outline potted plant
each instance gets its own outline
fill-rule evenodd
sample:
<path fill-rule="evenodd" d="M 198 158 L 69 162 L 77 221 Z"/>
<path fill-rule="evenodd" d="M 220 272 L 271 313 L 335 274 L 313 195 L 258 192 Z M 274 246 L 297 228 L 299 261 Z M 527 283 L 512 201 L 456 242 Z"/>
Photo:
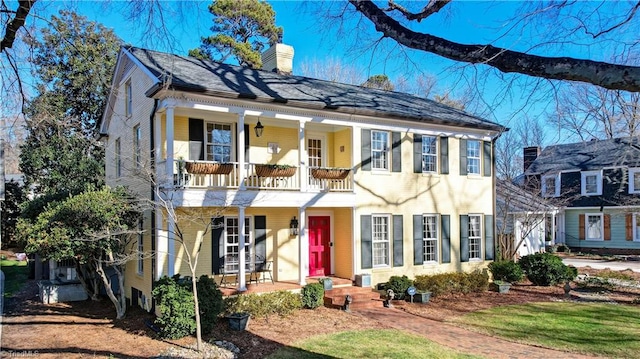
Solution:
<path fill-rule="evenodd" d="M 327 277 L 328 278 L 323 278 L 319 279 L 319 284 L 320 282 L 323 286 L 325 291 L 330 290 L 332 290 L 333 286 L 333 283 L 331 278 Z"/>
<path fill-rule="evenodd" d="M 351 169 L 347 168 L 322 167 L 321 167 L 319 168 L 311 168 L 311 174 L 314 178 L 319 179 L 334 179 L 341 180 L 346 178 L 350 174 Z"/>
<path fill-rule="evenodd" d="M 229 321 L 229 326 L 231 330 L 235 330 L 240 331 L 245 330 L 248 324 L 250 318 L 250 314 L 245 312 L 236 312 L 238 313 L 233 313 L 227 316 L 227 317 Z"/>
<path fill-rule="evenodd" d="M 255 164 L 255 170 L 256 174 L 260 177 L 292 177 L 296 172 L 297 167 L 289 165 L 271 164 Z"/>
<path fill-rule="evenodd" d="M 188 173 L 195 174 L 221 174 L 226 175 L 232 172 L 234 165 L 233 163 L 211 162 L 205 162 L 197 161 L 191 162 L 186 162 L 186 169 Z"/>

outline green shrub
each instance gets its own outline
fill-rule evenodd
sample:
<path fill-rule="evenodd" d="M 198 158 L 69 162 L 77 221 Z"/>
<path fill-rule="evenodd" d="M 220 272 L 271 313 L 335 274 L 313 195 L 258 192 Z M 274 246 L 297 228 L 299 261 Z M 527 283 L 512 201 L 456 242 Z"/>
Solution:
<path fill-rule="evenodd" d="M 225 304 L 225 312 L 228 314 L 242 312 L 246 312 L 255 317 L 266 317 L 273 314 L 284 316 L 291 314 L 294 311 L 302 308 L 302 304 L 301 295 L 287 291 L 278 291 L 261 294 L 252 294 L 238 295 L 234 297 L 229 297 L 224 300 Z"/>
<path fill-rule="evenodd" d="M 385 286 L 385 290 L 389 290 L 389 289 L 393 290 L 395 295 L 395 299 L 404 299 L 408 288 L 414 285 L 414 281 L 410 279 L 405 275 L 401 276 L 391 276 Z"/>
<path fill-rule="evenodd" d="M 219 314 L 223 311 L 224 305 L 222 297 L 222 293 L 213 279 L 203 274 L 198 280 L 197 287 L 199 303 L 199 308 L 202 331 L 203 334 L 209 333 L 213 330 Z"/>
<path fill-rule="evenodd" d="M 152 292 L 159 314 L 154 323 L 159 326 L 160 330 L 159 334 L 162 338 L 171 339 L 178 339 L 194 333 L 196 329 L 193 294 L 189 287 L 183 283 L 186 282 L 179 279 L 179 275 L 172 277 L 162 277 L 159 281 L 155 282 L 155 286 Z"/>
<path fill-rule="evenodd" d="M 430 275 L 421 275 L 417 276 L 414 282 L 417 289 L 421 291 L 430 291 L 433 297 L 446 294 L 478 292 L 486 291 L 489 284 L 488 280 L 489 278 L 487 271 L 476 270 L 470 273 L 458 272 L 453 272 Z"/>
<path fill-rule="evenodd" d="M 516 283 L 522 281 L 524 274 L 521 267 L 516 263 L 512 261 L 498 261 L 494 262 L 491 262 L 488 267 L 493 276 L 493 280 L 499 280 L 508 282 L 512 283 Z"/>
<path fill-rule="evenodd" d="M 518 263 L 524 272 L 528 280 L 532 282 L 535 285 L 544 286 L 548 286 L 572 280 L 577 276 L 577 269 L 575 268 L 566 266 L 559 257 L 549 253 L 537 253 L 522 257 Z"/>
<path fill-rule="evenodd" d="M 323 284 L 319 283 L 311 283 L 302 288 L 302 305 L 307 308 L 314 309 L 319 307 L 324 304 L 324 289 Z"/>

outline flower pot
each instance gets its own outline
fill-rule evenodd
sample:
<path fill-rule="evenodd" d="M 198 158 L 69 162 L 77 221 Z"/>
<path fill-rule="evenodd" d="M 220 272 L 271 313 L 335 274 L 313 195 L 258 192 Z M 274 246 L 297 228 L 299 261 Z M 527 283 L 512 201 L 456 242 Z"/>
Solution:
<path fill-rule="evenodd" d="M 234 313 L 230 315 L 227 317 L 229 321 L 229 328 L 232 330 L 240 331 L 245 330 L 248 324 L 250 317 L 251 316 L 247 313 L 242 312 L 244 313 Z"/>
<path fill-rule="evenodd" d="M 259 177 L 292 177 L 296 172 L 297 167 L 282 165 L 266 165 L 255 165 L 255 169 L 256 173 Z"/>
<path fill-rule="evenodd" d="M 185 167 L 188 173 L 195 174 L 221 174 L 226 175 L 230 173 L 234 169 L 234 165 L 230 163 L 219 163 L 197 162 L 186 162 Z"/>
<path fill-rule="evenodd" d="M 320 279 L 319 282 L 322 283 L 325 291 L 330 290 L 332 290 L 333 286 L 332 287 L 333 283 L 331 278 L 322 278 L 324 279 Z"/>
<path fill-rule="evenodd" d="M 311 169 L 311 174 L 314 178 L 319 179 L 337 179 L 341 180 L 346 178 L 349 175 L 350 169 L 346 169 L 316 168 Z"/>

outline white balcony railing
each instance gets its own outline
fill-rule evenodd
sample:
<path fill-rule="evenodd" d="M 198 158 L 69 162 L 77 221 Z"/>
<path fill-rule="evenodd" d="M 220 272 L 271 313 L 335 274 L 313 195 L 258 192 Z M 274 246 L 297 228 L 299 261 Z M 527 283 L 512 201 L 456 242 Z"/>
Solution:
<path fill-rule="evenodd" d="M 301 178 L 306 178 L 308 191 L 325 191 L 348 192 L 353 190 L 351 170 L 344 179 L 336 179 L 314 178 L 311 168 L 301 177 L 300 167 L 292 169 L 293 173 L 267 174 L 258 168 L 261 164 L 247 163 L 243 171 L 239 170 L 238 163 L 228 163 L 226 168 L 205 169 L 206 165 L 220 165 L 214 162 L 204 161 L 196 161 L 201 166 L 196 170 L 192 168 L 190 172 L 184 162 L 176 160 L 174 167 L 174 183 L 175 187 L 189 188 L 234 189 L 245 188 L 249 190 L 300 190 Z"/>

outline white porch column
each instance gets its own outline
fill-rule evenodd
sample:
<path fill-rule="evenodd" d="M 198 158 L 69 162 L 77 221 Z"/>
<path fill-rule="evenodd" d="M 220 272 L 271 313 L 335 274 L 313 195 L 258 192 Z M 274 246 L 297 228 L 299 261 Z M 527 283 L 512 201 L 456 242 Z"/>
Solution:
<path fill-rule="evenodd" d="M 163 230 L 163 218 L 162 213 L 157 208 L 155 214 L 156 220 L 155 227 L 156 251 L 155 255 L 156 267 L 155 279 L 158 280 L 165 274 L 163 271 L 165 260 L 166 262 L 168 248 L 167 245 L 167 238 L 166 231 Z"/>
<path fill-rule="evenodd" d="M 305 122 L 299 120 L 299 150 L 298 152 L 299 156 L 298 160 L 300 165 L 299 171 L 300 181 L 300 187 L 302 192 L 307 192 L 308 180 L 309 176 L 306 162 L 308 157 L 307 155 L 305 139 Z"/>
<path fill-rule="evenodd" d="M 309 266 L 308 262 L 309 258 L 309 244 L 307 227 L 306 208 L 302 207 L 299 210 L 299 237 L 299 285 L 303 286 L 306 285 L 306 278 L 309 272 Z"/>
<path fill-rule="evenodd" d="M 240 182 L 240 189 L 243 190 L 245 189 L 245 181 L 243 180 L 246 176 L 245 163 L 245 132 L 244 134 L 245 129 L 244 127 L 245 113 L 238 113 L 238 118 L 237 131 L 238 135 L 237 142 L 237 160 L 238 162 L 237 175 Z"/>
<path fill-rule="evenodd" d="M 162 117 L 160 113 L 156 113 L 154 123 L 154 139 L 153 137 L 154 145 L 154 149 L 155 173 L 156 179 L 162 178 L 160 169 L 157 164 L 162 160 L 161 155 L 162 157 L 161 130 L 161 123 Z"/>
<path fill-rule="evenodd" d="M 175 269 L 176 256 L 175 253 L 175 223 L 173 219 L 168 215 L 167 222 L 167 258 L 168 262 L 167 271 L 167 276 L 171 277 L 176 274 Z"/>
<path fill-rule="evenodd" d="M 239 211 L 238 223 L 239 229 L 239 240 L 238 238 L 239 246 L 239 267 L 238 276 L 239 274 L 238 283 L 238 291 L 246 291 L 246 260 L 245 225 L 245 207 L 240 206 L 242 207 L 238 207 Z"/>
<path fill-rule="evenodd" d="M 173 186 L 174 160 L 174 104 L 169 104 L 166 108 L 166 154 L 165 173 L 167 177 L 166 180 L 166 184 L 171 187 Z"/>

